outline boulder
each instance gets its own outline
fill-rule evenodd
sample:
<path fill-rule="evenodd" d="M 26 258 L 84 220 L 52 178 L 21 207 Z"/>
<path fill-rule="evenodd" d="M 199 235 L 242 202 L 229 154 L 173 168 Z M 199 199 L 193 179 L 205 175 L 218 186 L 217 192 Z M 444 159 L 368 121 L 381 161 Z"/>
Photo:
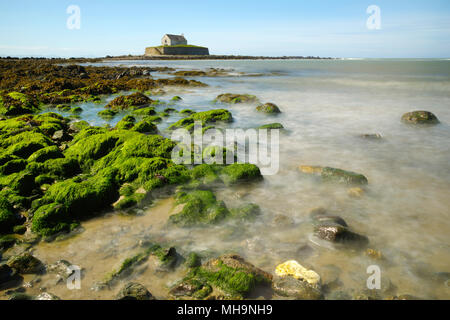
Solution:
<path fill-rule="evenodd" d="M 323 295 L 319 288 L 310 285 L 305 281 L 297 279 L 292 276 L 285 276 L 281 277 L 276 277 L 273 279 L 272 286 L 274 292 L 281 296 L 291 298 L 302 300 L 318 300 L 323 299 Z"/>
<path fill-rule="evenodd" d="M 314 228 L 314 233 L 318 238 L 329 241 L 334 243 L 338 243 L 342 244 L 360 246 L 365 246 L 369 243 L 369 239 L 366 236 L 358 234 L 341 225 L 328 225 L 319 225 Z"/>
<path fill-rule="evenodd" d="M 281 113 L 281 112 L 278 106 L 272 103 L 265 103 L 265 104 L 257 106 L 256 109 L 257 111 L 269 114 L 276 114 Z"/>
<path fill-rule="evenodd" d="M 322 181 L 340 183 L 350 185 L 364 185 L 368 184 L 368 180 L 364 175 L 357 173 L 340 169 L 328 167 L 314 166 L 303 165 L 299 166 L 300 173 L 315 175 L 321 177 Z"/>
<path fill-rule="evenodd" d="M 129 282 L 121 289 L 116 298 L 118 300 L 155 300 L 155 299 L 149 291 L 142 285 L 138 283 L 133 282 Z"/>
<path fill-rule="evenodd" d="M 17 270 L 21 274 L 34 274 L 43 272 L 45 268 L 42 262 L 29 253 L 26 252 L 19 255 L 11 257 L 7 262 L 8 266 Z"/>
<path fill-rule="evenodd" d="M 412 111 L 414 112 L 409 112 L 404 114 L 401 119 L 403 123 L 414 124 L 438 124 L 439 122 L 438 118 L 432 113 L 427 111 Z"/>
<path fill-rule="evenodd" d="M 316 287 L 320 286 L 321 279 L 319 275 L 313 270 L 309 270 L 301 265 L 295 260 L 289 260 L 277 266 L 275 270 L 276 275 L 280 277 L 290 276 L 296 279 L 304 281 L 310 285 Z"/>

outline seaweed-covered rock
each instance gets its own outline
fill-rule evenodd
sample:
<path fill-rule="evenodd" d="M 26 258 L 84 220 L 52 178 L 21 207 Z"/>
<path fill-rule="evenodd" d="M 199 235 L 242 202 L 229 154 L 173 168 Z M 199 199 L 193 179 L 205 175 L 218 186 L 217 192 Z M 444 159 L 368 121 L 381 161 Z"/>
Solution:
<path fill-rule="evenodd" d="M 17 273 L 17 271 L 6 264 L 0 264 L 0 290 L 10 288 L 14 286 L 18 283 L 24 279 Z"/>
<path fill-rule="evenodd" d="M 257 128 L 260 129 L 266 129 L 270 130 L 275 129 L 284 129 L 283 125 L 279 123 L 272 123 L 270 124 L 263 125 Z"/>
<path fill-rule="evenodd" d="M 272 287 L 275 293 L 281 296 L 291 298 L 302 300 L 319 300 L 323 299 L 323 295 L 319 288 L 310 285 L 306 282 L 295 278 L 292 276 L 286 276 L 282 277 L 275 277 L 273 280 Z"/>
<path fill-rule="evenodd" d="M 190 131 L 194 129 L 194 121 L 200 121 L 202 125 L 218 122 L 231 122 L 233 119 L 231 114 L 228 110 L 224 109 L 217 109 L 208 111 L 194 113 L 189 116 L 178 121 L 170 126 L 169 129 L 173 130 L 175 129 L 184 128 Z"/>
<path fill-rule="evenodd" d="M 137 267 L 149 261 L 149 258 L 154 257 L 153 261 L 155 264 L 153 267 L 155 271 L 166 272 L 171 270 L 175 267 L 178 257 L 177 251 L 173 247 L 166 249 L 157 244 L 149 244 L 144 250 L 122 261 L 119 267 L 105 276 L 104 284 L 109 285 L 114 284 L 118 280 L 130 276 Z"/>
<path fill-rule="evenodd" d="M 272 103 L 265 103 L 265 104 L 257 106 L 256 109 L 257 111 L 269 114 L 276 114 L 281 113 L 281 112 L 278 106 Z"/>
<path fill-rule="evenodd" d="M 10 258 L 7 263 L 10 267 L 15 269 L 21 274 L 32 274 L 41 273 L 45 268 L 42 262 L 29 253 L 26 252 L 24 253 Z"/>
<path fill-rule="evenodd" d="M 191 269 L 185 278 L 175 285 L 170 292 L 173 296 L 180 297 L 190 297 L 198 299 L 205 299 L 214 291 L 222 292 L 227 298 L 241 299 L 249 296 L 256 287 L 270 284 L 273 276 L 249 263 L 238 255 L 232 254 L 225 254 L 216 259 L 211 259 L 199 267 Z"/>
<path fill-rule="evenodd" d="M 50 159 L 64 158 L 63 154 L 61 152 L 57 146 L 51 146 L 39 150 L 33 153 L 28 159 L 29 162 L 34 162 L 32 161 L 39 162 L 43 162 Z"/>
<path fill-rule="evenodd" d="M 144 133 L 156 134 L 158 131 L 157 126 L 151 122 L 144 120 L 137 122 L 132 128 L 132 130 L 137 132 Z"/>
<path fill-rule="evenodd" d="M 11 92 L 7 94 L 0 94 L 0 114 L 8 116 L 15 116 L 25 114 L 29 114 L 37 112 L 39 109 L 37 101 L 30 97 L 25 94 L 18 92 Z"/>
<path fill-rule="evenodd" d="M 316 175 L 321 177 L 323 181 L 327 181 L 340 183 L 352 185 L 364 185 L 368 184 L 368 180 L 364 175 L 353 172 L 335 168 L 328 167 L 312 166 L 307 166 L 303 165 L 299 167 L 300 172 L 307 174 L 311 174 Z"/>
<path fill-rule="evenodd" d="M 439 122 L 438 118 L 432 113 L 427 111 L 412 111 L 414 112 L 409 112 L 404 114 L 401 119 L 404 123 L 413 124 L 438 124 Z"/>
<path fill-rule="evenodd" d="M 155 300 L 155 299 L 149 291 L 142 285 L 138 283 L 132 282 L 130 282 L 124 285 L 124 286 L 119 292 L 116 298 L 118 300 Z"/>
<path fill-rule="evenodd" d="M 151 104 L 152 100 L 145 95 L 139 92 L 137 92 L 127 96 L 120 96 L 116 98 L 110 102 L 105 106 L 105 108 L 109 108 L 113 110 L 129 110 L 136 109 L 139 107 Z"/>
<path fill-rule="evenodd" d="M 175 213 L 168 218 L 170 223 L 184 227 L 195 225 L 213 224 L 221 221 L 229 215 L 229 211 L 222 201 L 218 201 L 212 192 L 207 190 L 196 190 L 189 192 L 179 192 L 176 196 L 178 205 L 175 209 Z"/>
<path fill-rule="evenodd" d="M 127 115 L 117 123 L 116 128 L 117 129 L 127 130 L 132 128 L 134 125 L 136 121 L 136 120 L 133 116 L 129 115 Z"/>
<path fill-rule="evenodd" d="M 237 219 L 244 220 L 252 220 L 254 219 L 261 214 L 261 210 L 259 206 L 255 204 L 251 203 L 250 204 L 246 204 L 236 208 L 230 210 L 231 214 L 232 217 Z"/>
<path fill-rule="evenodd" d="M 223 168 L 220 174 L 223 181 L 226 185 L 230 185 L 242 182 L 257 181 L 262 179 L 262 176 L 260 170 L 256 165 L 252 164 L 246 164 L 236 163 L 227 166 Z"/>
<path fill-rule="evenodd" d="M 258 103 L 259 101 L 257 97 L 253 95 L 245 94 L 239 94 L 225 93 L 227 94 L 222 94 L 216 97 L 215 101 L 226 103 L 234 104 L 241 103 Z"/>
<path fill-rule="evenodd" d="M 149 106 L 150 107 L 145 107 L 136 109 L 132 111 L 133 114 L 141 116 L 149 116 L 156 115 L 155 107 Z"/>
<path fill-rule="evenodd" d="M 110 109 L 106 109 L 98 112 L 97 115 L 104 119 L 110 119 L 114 117 L 118 114 L 118 111 Z"/>

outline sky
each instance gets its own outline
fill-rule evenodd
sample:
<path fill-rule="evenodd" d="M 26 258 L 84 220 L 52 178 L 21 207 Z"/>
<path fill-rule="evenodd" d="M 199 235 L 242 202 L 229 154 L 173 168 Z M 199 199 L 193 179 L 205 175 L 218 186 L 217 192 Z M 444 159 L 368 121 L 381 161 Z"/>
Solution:
<path fill-rule="evenodd" d="M 110 0 L 0 0 L 0 56 L 91 57 L 102 57 L 107 55 L 144 54 L 145 47 L 159 45 L 164 34 L 184 34 L 190 44 L 209 47 L 211 54 L 274 56 L 308 56 L 362 58 L 450 58 L 450 0 L 342 0 L 338 1 L 310 0 L 225 0 L 130 0 L 126 1 Z M 66 13 L 70 5 L 76 5 L 80 11 L 80 20 L 74 19 L 73 12 Z M 378 6 L 380 12 L 379 19 L 373 16 L 374 12 L 366 13 L 370 5 Z M 80 28 L 68 28 L 68 18 L 72 26 L 78 20 Z M 379 29 L 373 29 L 378 21 Z M 368 29 L 367 20 L 372 27 Z"/>

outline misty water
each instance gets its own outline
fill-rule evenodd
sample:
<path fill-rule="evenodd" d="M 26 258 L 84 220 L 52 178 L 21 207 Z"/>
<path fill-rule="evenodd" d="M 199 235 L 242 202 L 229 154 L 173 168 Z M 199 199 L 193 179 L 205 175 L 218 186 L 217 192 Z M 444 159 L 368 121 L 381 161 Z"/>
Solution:
<path fill-rule="evenodd" d="M 213 68 L 233 69 L 237 76 L 192 78 L 209 84 L 204 88 L 172 88 L 156 99 L 167 101 L 176 94 L 184 99 L 173 108 L 200 111 L 224 107 L 232 112 L 234 121 L 230 127 L 249 128 L 275 122 L 281 123 L 287 130 L 280 135 L 280 166 L 277 174 L 265 176 L 263 182 L 238 187 L 217 189 L 215 194 L 231 208 L 243 203 L 254 202 L 262 208 L 262 214 L 256 221 L 245 223 L 229 222 L 206 228 L 177 228 L 164 225 L 174 204 L 173 198 L 161 196 L 139 216 L 125 216 L 113 212 L 83 223 L 84 232 L 66 240 L 36 245 L 35 255 L 48 264 L 63 258 L 84 269 L 81 290 L 68 290 L 63 283 L 53 288 L 52 292 L 64 299 L 110 298 L 120 285 L 110 292 L 91 290 L 92 285 L 120 265 L 121 261 L 139 250 L 139 240 L 148 239 L 175 246 L 179 252 L 196 251 L 210 257 L 233 251 L 266 271 L 273 273 L 277 265 L 287 260 L 295 260 L 319 273 L 324 280 L 338 272 L 341 284 L 337 288 L 350 294 L 366 288 L 367 267 L 374 264 L 380 266 L 384 293 L 393 295 L 408 294 L 423 298 L 450 299 L 449 283 L 434 274 L 450 271 L 450 61 L 442 60 L 298 60 L 248 61 L 122 61 L 94 64 L 112 66 L 167 66 L 185 70 Z M 362 251 L 347 250 L 312 241 L 312 227 L 308 211 L 316 207 L 323 207 L 331 214 L 343 217 L 353 230 L 370 238 L 369 248 L 382 252 L 383 260 L 373 260 Z M 350 198 L 347 186 L 323 183 L 303 177 L 298 170 L 298 165 L 315 165 L 335 167 L 364 174 L 370 181 L 362 198 Z M 226 106 L 213 104 L 212 100 L 218 95 L 226 92 L 254 94 L 263 102 L 274 102 L 283 112 L 276 117 L 257 114 L 254 105 L 240 104 Z M 133 276 L 134 280 L 143 284 L 158 298 L 166 298 L 169 286 L 182 276 L 182 270 L 169 274 L 154 273 L 150 265 L 147 269 Z M 400 122 L 402 114 L 415 110 L 426 110 L 434 113 L 442 123 L 431 127 L 411 127 Z M 100 104 L 80 104 L 84 111 L 80 117 L 93 125 L 115 124 L 121 117 L 109 122 L 96 116 L 112 96 Z M 382 140 L 361 139 L 360 134 L 381 133 Z M 180 118 L 176 114 L 157 126 L 161 130 Z M 154 77 L 168 78 L 167 74 L 154 73 Z"/>

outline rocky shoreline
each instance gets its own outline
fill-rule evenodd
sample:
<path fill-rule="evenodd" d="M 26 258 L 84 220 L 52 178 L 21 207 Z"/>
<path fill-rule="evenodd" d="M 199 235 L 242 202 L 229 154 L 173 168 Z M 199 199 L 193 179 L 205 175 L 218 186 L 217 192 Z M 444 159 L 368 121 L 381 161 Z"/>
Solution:
<path fill-rule="evenodd" d="M 184 71 L 167 68 L 81 66 L 77 63 L 99 61 L 94 59 L 87 60 L 1 59 L 0 64 L 0 228 L 0 288 L 7 299 L 59 299 L 51 291 L 51 287 L 37 295 L 27 294 L 27 288 L 39 285 L 41 275 L 54 273 L 64 282 L 71 274 L 68 261 L 41 261 L 33 256 L 33 246 L 42 241 L 50 242 L 71 233 L 82 232 L 81 224 L 110 210 L 132 213 L 157 199 L 158 191 L 163 190 L 174 197 L 177 205 L 167 221 L 167 228 L 209 227 L 229 221 L 253 221 L 260 213 L 259 205 L 251 203 L 232 208 L 215 197 L 216 188 L 260 182 L 264 179 L 258 167 L 249 163 L 227 165 L 205 164 L 194 166 L 175 164 L 170 157 L 176 142 L 164 137 L 159 127 L 173 112 L 183 117 L 169 126 L 168 131 L 181 128 L 192 131 L 195 120 L 208 128 L 226 126 L 234 120 L 227 106 L 241 104 L 251 105 L 255 112 L 264 114 L 270 119 L 283 111 L 276 104 L 262 101 L 252 94 L 222 93 L 212 103 L 218 107 L 210 111 L 178 110 L 175 105 L 184 98 L 176 95 L 168 103 L 158 99 L 169 87 L 200 88 L 208 87 L 204 82 L 183 78 L 187 76 L 229 76 L 226 72 L 216 69 L 205 75 L 194 70 Z M 394 290 L 374 294 L 364 290 L 350 295 L 342 290 L 333 290 L 340 277 L 325 281 L 311 268 L 304 267 L 301 261 L 288 260 L 267 271 L 261 270 L 237 254 L 224 254 L 206 257 L 194 252 L 183 253 L 168 244 L 143 241 L 139 246 L 139 252 L 122 261 L 119 268 L 108 273 L 93 286 L 93 290 L 115 290 L 118 281 L 126 281 L 144 265 L 150 264 L 156 271 L 166 273 L 181 269 L 185 275 L 168 289 L 166 299 L 246 299 L 261 286 L 269 289 L 274 299 L 338 299 L 340 294 L 346 299 L 415 299 L 410 295 L 397 295 Z M 315 208 L 310 214 L 314 237 L 339 249 L 348 249 L 376 260 L 382 257 L 381 252 L 371 247 L 369 238 L 351 228 L 341 216 L 330 214 L 323 208 Z M 336 168 L 302 164 L 296 173 L 303 179 L 314 179 L 321 183 L 342 184 L 353 198 L 364 197 L 370 180 L 362 174 Z M 93 126 L 79 118 L 85 111 L 78 105 L 81 101 L 105 105 L 97 116 L 104 118 L 122 117 L 115 126 Z M 146 300 L 155 299 L 154 295 L 141 284 L 129 281 L 111 298 Z M 428 111 L 413 111 L 400 118 L 406 124 L 415 126 L 438 125 L 439 119 Z M 175 77 L 155 79 L 151 76 L 156 72 L 171 72 Z M 284 128 L 279 122 L 260 125 L 270 129 Z M 29 274 L 36 275 L 31 282 L 24 282 L 23 277 Z M 115 95 L 114 99 L 106 103 L 105 97 Z M 72 115 L 64 116 L 56 112 L 62 110 Z M 256 57 L 240 57 L 240 59 L 260 59 Z M 164 107 L 164 111 L 157 111 L 156 107 Z M 366 134 L 363 138 L 373 138 Z"/>

